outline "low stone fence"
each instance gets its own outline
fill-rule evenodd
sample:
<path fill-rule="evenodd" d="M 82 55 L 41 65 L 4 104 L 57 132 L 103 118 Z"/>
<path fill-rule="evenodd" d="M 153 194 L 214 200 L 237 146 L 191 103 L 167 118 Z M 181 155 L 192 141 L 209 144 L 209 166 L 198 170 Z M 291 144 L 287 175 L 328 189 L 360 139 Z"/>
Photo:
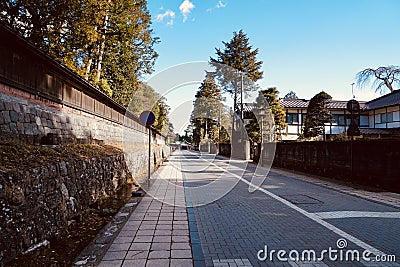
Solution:
<path fill-rule="evenodd" d="M 277 143 L 274 162 L 274 166 L 301 171 L 326 177 L 353 182 L 359 184 L 375 187 L 394 192 L 400 192 L 400 140 L 356 140 L 358 141 L 328 142 L 307 142 Z"/>
<path fill-rule="evenodd" d="M 118 154 L 101 158 L 73 159 L 66 161 L 61 161 L 56 164 L 45 165 L 29 169 L 10 172 L 0 172 L 0 230 L 1 234 L 0 243 L 0 266 L 5 262 L 26 251 L 38 244 L 48 241 L 75 220 L 83 219 L 86 210 L 91 206 L 116 196 L 123 187 L 134 182 L 146 174 L 148 155 L 146 151 L 129 154 Z M 165 146 L 152 146 L 153 152 L 151 161 L 153 170 L 169 153 L 169 148 Z"/>

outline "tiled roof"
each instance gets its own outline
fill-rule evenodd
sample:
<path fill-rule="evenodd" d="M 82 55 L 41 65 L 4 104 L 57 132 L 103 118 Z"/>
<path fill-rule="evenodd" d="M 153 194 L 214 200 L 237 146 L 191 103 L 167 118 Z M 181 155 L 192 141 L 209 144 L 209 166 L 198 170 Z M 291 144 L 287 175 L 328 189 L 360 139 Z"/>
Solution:
<path fill-rule="evenodd" d="M 301 99 L 288 99 L 282 98 L 284 99 L 280 99 L 280 105 L 286 108 L 307 108 L 309 103 L 309 100 Z"/>
<path fill-rule="evenodd" d="M 383 129 L 375 128 L 360 128 L 360 130 L 361 134 L 366 135 L 384 135 L 399 136 L 400 134 L 400 129 L 396 128 L 387 128 Z"/>
<path fill-rule="evenodd" d="M 280 101 L 281 105 L 285 108 L 307 108 L 310 101 L 309 100 L 301 99 L 281 99 Z M 328 108 L 331 109 L 346 109 L 347 107 L 347 102 L 349 101 L 331 100 L 328 104 Z M 365 101 L 359 101 L 360 105 L 360 108 L 363 109 L 365 105 Z"/>
<path fill-rule="evenodd" d="M 376 109 L 384 107 L 396 105 L 400 105 L 400 89 L 394 91 L 393 92 L 370 101 L 366 103 L 366 108 L 369 109 Z"/>

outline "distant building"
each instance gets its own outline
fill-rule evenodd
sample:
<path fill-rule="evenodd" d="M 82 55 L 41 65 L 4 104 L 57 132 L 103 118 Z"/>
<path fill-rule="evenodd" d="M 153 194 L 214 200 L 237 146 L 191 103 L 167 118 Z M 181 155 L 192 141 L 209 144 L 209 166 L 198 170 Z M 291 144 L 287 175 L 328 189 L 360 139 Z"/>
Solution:
<path fill-rule="evenodd" d="M 360 115 L 360 130 L 363 137 L 376 138 L 400 136 L 400 89 L 393 92 L 368 102 L 364 101 L 359 101 L 361 110 Z M 282 140 L 296 140 L 301 132 L 307 112 L 309 100 L 303 99 L 280 99 L 280 103 L 286 113 L 286 121 L 288 125 L 285 130 L 286 135 L 282 135 Z M 328 139 L 346 131 L 350 123 L 350 112 L 347 111 L 347 101 L 331 100 L 328 104 L 328 109 L 331 111 L 333 122 L 325 124 L 325 134 Z M 247 102 L 244 108 L 245 114 L 249 114 L 252 110 L 253 104 Z"/>
<path fill-rule="evenodd" d="M 365 109 L 368 115 L 369 119 L 368 124 L 368 128 L 372 129 L 381 130 L 380 134 L 389 134 L 389 135 L 397 133 L 400 131 L 400 90 L 396 90 L 391 93 L 370 101 L 365 104 Z M 378 133 L 380 131 L 375 131 Z"/>

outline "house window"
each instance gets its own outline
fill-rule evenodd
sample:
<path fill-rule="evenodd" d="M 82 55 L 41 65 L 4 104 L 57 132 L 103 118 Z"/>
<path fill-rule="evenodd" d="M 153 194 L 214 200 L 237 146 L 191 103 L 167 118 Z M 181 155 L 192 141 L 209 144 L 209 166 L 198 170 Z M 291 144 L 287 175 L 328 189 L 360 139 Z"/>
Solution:
<path fill-rule="evenodd" d="M 381 116 L 381 123 L 388 123 L 393 122 L 393 112 L 388 112 L 390 113 L 384 113 L 380 114 Z"/>
<path fill-rule="evenodd" d="M 338 125 L 342 125 L 341 126 L 345 125 L 345 117 L 344 115 L 340 115 L 334 114 L 332 115 L 333 123 L 334 123 Z"/>
<path fill-rule="evenodd" d="M 387 122 L 393 122 L 393 112 L 389 112 L 391 113 L 387 113 Z"/>
<path fill-rule="evenodd" d="M 289 124 L 298 124 L 299 122 L 299 117 L 297 113 L 287 113 L 286 116 L 286 122 Z"/>
<path fill-rule="evenodd" d="M 368 115 L 361 115 L 360 118 L 360 126 L 363 127 L 369 127 L 369 119 Z"/>

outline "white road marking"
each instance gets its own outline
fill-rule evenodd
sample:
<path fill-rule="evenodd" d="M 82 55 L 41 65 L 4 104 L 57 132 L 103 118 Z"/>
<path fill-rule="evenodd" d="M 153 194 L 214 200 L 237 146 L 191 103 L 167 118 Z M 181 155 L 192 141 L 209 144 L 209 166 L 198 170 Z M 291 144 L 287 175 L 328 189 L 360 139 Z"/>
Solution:
<path fill-rule="evenodd" d="M 328 265 L 322 262 L 318 262 L 310 261 L 309 262 L 305 261 L 297 261 L 299 262 L 292 261 L 288 261 L 289 264 L 294 267 L 328 267 Z"/>
<path fill-rule="evenodd" d="M 400 218 L 400 212 L 376 212 L 356 211 L 334 211 L 332 212 L 325 212 L 313 213 L 317 216 L 322 219 L 326 219 L 345 218 Z"/>
<path fill-rule="evenodd" d="M 385 255 L 387 254 L 374 247 L 366 243 L 351 235 L 331 224 L 325 221 L 315 214 L 314 213 L 310 213 L 302 209 L 288 201 L 276 195 L 269 191 L 259 187 L 256 187 L 256 189 L 264 193 L 274 199 L 297 211 L 312 220 L 328 229 L 342 237 L 350 241 L 360 247 L 370 252 L 375 255 Z M 240 176 L 229 171 L 219 166 L 212 162 L 202 159 L 212 165 L 219 169 L 223 170 L 247 184 L 254 187 L 254 185 Z M 234 166 L 230 166 L 232 168 L 236 168 L 242 170 L 244 170 Z M 189 153 L 196 154 L 191 152 Z M 383 264 L 380 266 L 384 266 Z"/>
<path fill-rule="evenodd" d="M 252 265 L 248 259 L 214 259 L 213 262 L 214 267 L 252 267 Z"/>

